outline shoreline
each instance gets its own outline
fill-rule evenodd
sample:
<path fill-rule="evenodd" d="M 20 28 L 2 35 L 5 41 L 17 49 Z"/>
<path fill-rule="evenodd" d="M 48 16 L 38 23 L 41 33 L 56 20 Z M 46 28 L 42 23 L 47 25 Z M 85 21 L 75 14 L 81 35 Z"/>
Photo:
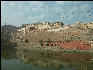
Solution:
<path fill-rule="evenodd" d="M 16 47 L 16 49 L 20 50 L 24 50 L 29 51 L 27 50 L 39 51 L 44 52 L 42 51 L 46 52 L 50 51 L 51 52 L 59 52 L 59 53 L 63 52 L 67 52 L 80 53 L 93 53 L 93 49 L 89 50 L 73 50 L 63 49 L 60 47 Z"/>

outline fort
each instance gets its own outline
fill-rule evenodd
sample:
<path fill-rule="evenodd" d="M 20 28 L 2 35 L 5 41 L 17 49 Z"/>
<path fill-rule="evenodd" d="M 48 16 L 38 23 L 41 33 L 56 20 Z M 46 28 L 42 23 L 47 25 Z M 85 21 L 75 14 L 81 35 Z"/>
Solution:
<path fill-rule="evenodd" d="M 60 22 L 51 22 L 53 23 L 47 22 L 42 22 L 44 23 L 36 22 L 38 23 L 28 24 L 24 24 L 24 28 L 21 28 L 17 31 L 21 32 L 20 31 L 24 34 L 28 33 L 33 30 L 37 31 L 35 30 L 41 31 L 41 30 L 54 31 L 58 31 L 66 29 L 73 27 L 81 28 L 82 29 L 87 29 L 85 30 L 89 29 L 93 29 L 93 22 L 88 23 L 90 22 L 85 22 L 85 24 L 84 24 L 81 22 L 76 22 L 76 24 L 72 25 L 64 25 L 64 23 Z"/>
<path fill-rule="evenodd" d="M 18 31 L 22 31 L 23 33 L 24 34 L 29 32 L 33 30 L 44 30 L 53 29 L 57 29 L 62 28 L 64 24 L 61 22 L 55 22 L 51 23 L 47 22 L 43 22 L 43 23 L 38 22 L 34 24 L 26 24 L 25 23 L 24 28 L 19 29 Z"/>
<path fill-rule="evenodd" d="M 85 25 L 88 27 L 85 29 L 81 27 L 82 23 L 76 22 L 76 24 L 72 25 L 65 25 L 61 22 L 55 22 L 51 23 L 47 22 L 42 23 L 38 22 L 39 23 L 31 24 L 26 24 L 25 23 L 24 28 L 20 28 L 17 33 L 15 37 L 14 37 L 16 42 L 17 42 L 18 45 L 22 45 L 26 47 L 25 48 L 27 47 L 25 46 L 30 46 L 28 47 L 27 48 L 36 47 L 40 47 L 45 45 L 46 46 L 61 46 L 63 48 L 71 49 L 75 49 L 75 48 L 79 50 L 82 49 L 80 50 L 84 49 L 82 50 L 86 49 L 87 50 L 93 49 L 93 35 L 92 22 L 87 24 L 89 25 L 90 23 L 90 26 Z M 84 42 L 85 45 L 81 45 L 81 42 Z M 40 43 L 40 40 L 44 41 L 43 42 L 43 44 Z M 47 44 L 47 42 L 50 38 L 50 43 L 48 42 Z M 66 42 L 68 40 L 71 42 Z M 86 48 L 84 47 L 81 46 L 86 46 Z M 69 46 L 70 44 L 70 48 L 68 48 Z M 88 44 L 88 45 L 86 44 L 87 42 Z M 62 43 L 63 42 L 65 43 Z M 67 44 L 69 45 L 66 45 Z"/>
<path fill-rule="evenodd" d="M 80 22 L 76 22 L 76 27 L 78 27 L 82 29 L 93 29 L 93 22 L 90 23 L 86 22 L 84 23 L 86 24 L 84 24 Z"/>

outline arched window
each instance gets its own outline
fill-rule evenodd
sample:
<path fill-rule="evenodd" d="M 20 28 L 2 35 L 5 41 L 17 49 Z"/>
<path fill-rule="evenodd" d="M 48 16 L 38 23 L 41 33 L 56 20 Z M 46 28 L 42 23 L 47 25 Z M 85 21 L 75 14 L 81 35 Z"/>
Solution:
<path fill-rule="evenodd" d="M 60 46 L 60 44 L 57 45 Z"/>
<path fill-rule="evenodd" d="M 40 45 L 43 46 L 43 44 Z"/>
<path fill-rule="evenodd" d="M 53 44 L 50 45 L 53 46 Z"/>
<path fill-rule="evenodd" d="M 56 47 L 56 44 L 55 45 Z"/>
<path fill-rule="evenodd" d="M 46 46 L 49 46 L 49 44 L 46 44 Z"/>

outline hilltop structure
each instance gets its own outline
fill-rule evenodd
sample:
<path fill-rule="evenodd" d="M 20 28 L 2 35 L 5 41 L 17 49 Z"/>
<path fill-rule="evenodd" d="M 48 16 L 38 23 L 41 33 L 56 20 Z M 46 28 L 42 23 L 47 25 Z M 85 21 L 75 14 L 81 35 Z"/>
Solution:
<path fill-rule="evenodd" d="M 93 22 L 88 23 L 88 21 L 87 23 L 86 21 L 84 25 L 82 22 L 76 22 L 76 27 L 78 27 L 84 29 L 93 29 Z"/>
<path fill-rule="evenodd" d="M 58 29 L 62 28 L 64 24 L 61 22 L 55 22 L 51 23 L 47 22 L 43 22 L 43 23 L 38 22 L 34 24 L 26 24 L 24 25 L 25 27 L 18 30 L 18 31 L 22 31 L 24 35 L 26 32 L 29 32 L 33 30 L 43 30 L 54 29 Z"/>
<path fill-rule="evenodd" d="M 24 34 L 28 33 L 33 30 L 37 30 L 42 31 L 42 30 L 53 31 L 58 31 L 66 29 L 73 27 L 75 27 L 87 30 L 88 29 L 93 29 L 93 22 L 88 23 L 90 22 L 85 22 L 85 24 L 84 24 L 81 22 L 76 22 L 76 24 L 75 25 L 71 25 L 63 26 L 65 25 L 61 22 L 52 22 L 54 23 L 46 22 L 42 22 L 44 23 L 36 22 L 38 23 L 28 24 L 24 24 L 24 27 L 19 29 L 18 32 L 22 32 L 20 33 Z"/>

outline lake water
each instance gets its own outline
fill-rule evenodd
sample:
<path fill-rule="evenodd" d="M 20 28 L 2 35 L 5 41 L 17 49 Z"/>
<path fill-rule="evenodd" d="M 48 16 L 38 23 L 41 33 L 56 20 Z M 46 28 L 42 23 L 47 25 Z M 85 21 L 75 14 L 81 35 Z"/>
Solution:
<path fill-rule="evenodd" d="M 52 54 L 47 53 L 43 54 L 39 54 L 41 53 L 37 51 L 33 51 L 29 50 L 30 51 L 24 50 L 19 50 L 9 49 L 5 49 L 1 51 L 1 70 L 93 70 L 93 54 L 87 53 L 71 53 L 63 52 L 59 54 L 60 53 Z"/>

